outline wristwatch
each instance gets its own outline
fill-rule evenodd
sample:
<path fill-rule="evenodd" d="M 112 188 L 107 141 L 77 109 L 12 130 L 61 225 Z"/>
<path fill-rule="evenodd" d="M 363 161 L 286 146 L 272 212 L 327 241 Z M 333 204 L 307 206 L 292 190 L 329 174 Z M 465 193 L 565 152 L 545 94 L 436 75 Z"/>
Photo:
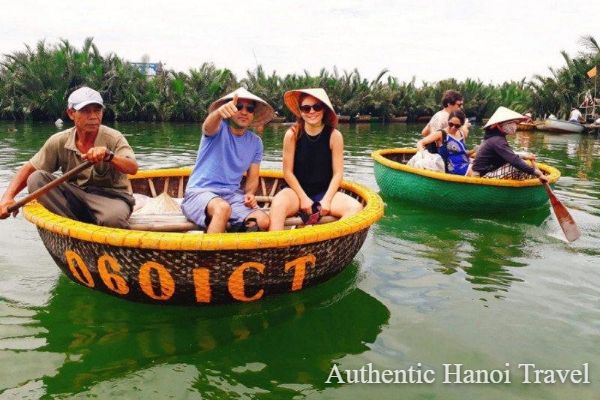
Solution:
<path fill-rule="evenodd" d="M 109 150 L 108 149 L 104 157 L 103 161 L 106 162 L 111 162 L 115 155 L 115 153 L 113 151 Z"/>

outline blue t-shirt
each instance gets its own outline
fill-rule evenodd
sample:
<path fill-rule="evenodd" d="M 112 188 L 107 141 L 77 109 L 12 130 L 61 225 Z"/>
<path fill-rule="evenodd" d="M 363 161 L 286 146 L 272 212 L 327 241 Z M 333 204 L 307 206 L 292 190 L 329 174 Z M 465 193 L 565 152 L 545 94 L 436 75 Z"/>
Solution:
<path fill-rule="evenodd" d="M 236 136 L 231 132 L 227 123 L 222 121 L 216 134 L 212 136 L 202 135 L 196 163 L 188 181 L 187 189 L 226 189 L 234 191 L 239 189 L 240 184 L 243 174 L 250 168 L 251 164 L 260 164 L 263 153 L 263 147 L 262 140 L 253 132 L 247 129 L 242 136 Z"/>

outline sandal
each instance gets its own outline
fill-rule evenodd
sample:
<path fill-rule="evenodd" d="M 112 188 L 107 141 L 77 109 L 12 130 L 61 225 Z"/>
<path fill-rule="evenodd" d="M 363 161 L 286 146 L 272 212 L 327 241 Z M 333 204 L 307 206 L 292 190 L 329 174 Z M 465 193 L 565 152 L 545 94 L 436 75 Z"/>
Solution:
<path fill-rule="evenodd" d="M 259 232 L 260 228 L 256 218 L 249 218 L 244 221 L 235 223 L 230 225 L 228 232 L 236 233 L 251 232 Z"/>
<path fill-rule="evenodd" d="M 320 209 L 321 211 L 321 206 L 319 202 L 317 201 L 318 202 L 313 202 L 312 207 L 312 212 L 313 213 L 309 214 L 305 212 L 299 212 L 299 215 L 305 226 L 306 225 L 313 225 L 317 223 L 321 218 Z"/>

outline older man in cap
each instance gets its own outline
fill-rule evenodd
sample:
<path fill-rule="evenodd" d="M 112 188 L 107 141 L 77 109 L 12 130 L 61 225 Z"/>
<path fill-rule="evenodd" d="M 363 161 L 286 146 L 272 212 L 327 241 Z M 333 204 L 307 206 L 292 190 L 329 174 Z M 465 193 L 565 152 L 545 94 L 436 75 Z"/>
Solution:
<path fill-rule="evenodd" d="M 183 215 L 210 233 L 225 232 L 228 223 L 237 228 L 266 230 L 269 225 L 269 216 L 258 208 L 254 194 L 259 185 L 259 174 L 263 151 L 261 138 L 248 128 L 263 126 L 273 118 L 274 112 L 272 107 L 262 99 L 243 88 L 239 88 L 211 104 L 208 115 L 202 126 L 203 132 L 195 165 L 188 182 L 182 207 Z M 239 187 L 245 172 L 246 180 L 243 190 Z"/>
<path fill-rule="evenodd" d="M 51 174 L 60 168 L 64 174 L 87 160 L 93 163 L 92 167 L 82 171 L 70 181 L 62 184 L 38 198 L 39 202 L 52 212 L 73 219 L 105 226 L 124 228 L 128 228 L 128 218 L 133 208 L 134 200 L 127 175 L 136 173 L 138 166 L 132 149 L 122 134 L 101 124 L 104 110 L 103 100 L 99 92 L 88 87 L 81 87 L 71 93 L 68 99 L 67 114 L 74 123 L 75 127 L 53 134 L 38 152 L 18 171 L 5 192 L 0 203 L 0 219 L 8 217 L 8 207 L 15 203 L 14 198 L 26 185 L 31 193 L 56 178 Z"/>

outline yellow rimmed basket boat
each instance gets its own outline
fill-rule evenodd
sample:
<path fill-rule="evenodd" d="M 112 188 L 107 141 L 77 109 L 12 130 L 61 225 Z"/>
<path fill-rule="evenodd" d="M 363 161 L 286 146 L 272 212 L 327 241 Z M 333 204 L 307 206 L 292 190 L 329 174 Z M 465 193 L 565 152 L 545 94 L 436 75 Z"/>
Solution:
<path fill-rule="evenodd" d="M 254 301 L 271 295 L 299 290 L 330 278 L 351 262 L 365 240 L 369 227 L 383 216 L 383 202 L 376 193 L 358 184 L 343 181 L 340 190 L 358 199 L 365 206 L 360 213 L 342 220 L 277 232 L 234 233 L 212 234 L 201 233 L 153 232 L 102 227 L 69 219 L 52 213 L 35 201 L 24 208 L 24 217 L 36 225 L 43 242 L 56 263 L 69 278 L 78 284 L 128 300 L 153 303 L 195 305 Z M 131 178 L 133 192 L 154 197 L 164 192 L 173 197 L 182 197 L 190 172 L 189 168 L 142 171 Z M 262 171 L 258 193 L 262 198 L 261 206 L 268 207 L 270 198 L 280 189 L 283 180 L 281 171 Z"/>
<path fill-rule="evenodd" d="M 522 180 L 496 179 L 462 176 L 409 167 L 406 163 L 416 152 L 415 148 L 378 149 L 372 153 L 376 180 L 384 196 L 403 200 L 430 207 L 473 212 L 493 213 L 536 208 L 548 204 L 548 197 L 538 178 Z M 549 181 L 552 185 L 559 179 L 560 173 L 557 169 L 538 162 L 537 166 L 549 176 Z"/>

